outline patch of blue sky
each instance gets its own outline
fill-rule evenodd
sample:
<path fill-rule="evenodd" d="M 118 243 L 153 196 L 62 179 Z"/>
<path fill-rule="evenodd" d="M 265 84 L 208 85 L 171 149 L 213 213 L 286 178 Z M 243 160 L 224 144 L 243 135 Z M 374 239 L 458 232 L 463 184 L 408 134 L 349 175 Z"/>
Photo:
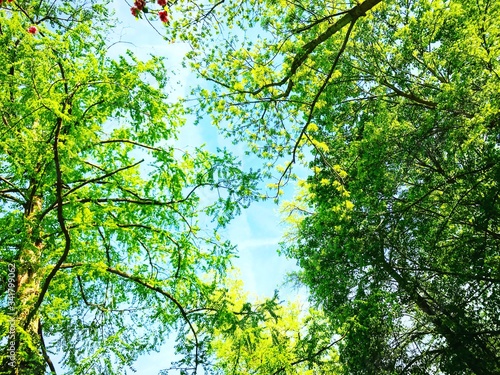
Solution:
<path fill-rule="evenodd" d="M 256 298 L 272 297 L 276 288 L 279 292 L 280 298 L 289 300 L 299 298 L 305 302 L 304 290 L 296 290 L 284 284 L 286 274 L 297 269 L 295 262 L 278 255 L 279 244 L 286 228 L 282 222 L 278 207 L 272 200 L 268 200 L 254 203 L 237 217 L 220 234 L 237 246 L 237 253 L 232 264 L 238 269 L 246 291 Z M 120 22 L 109 39 L 114 41 L 108 52 L 112 58 L 124 54 L 130 49 L 140 60 L 146 60 L 152 55 L 166 58 L 166 67 L 171 73 L 171 83 L 170 94 L 173 100 L 188 96 L 192 86 L 200 83 L 190 71 L 182 67 L 182 59 L 189 50 L 187 43 L 169 43 L 144 20 L 136 21 L 132 16 L 126 3 L 121 0 L 115 0 L 114 4 L 116 15 Z M 256 156 L 246 154 L 244 143 L 234 144 L 219 134 L 207 117 L 196 126 L 193 119 L 189 117 L 174 145 L 183 150 L 191 151 L 202 145 L 214 153 L 218 148 L 226 148 L 241 160 L 243 170 L 259 169 L 261 162 Z M 172 335 L 159 350 L 140 357 L 133 366 L 141 375 L 154 375 L 170 367 L 171 362 L 179 359 L 175 354 L 173 348 L 175 341 Z M 291 199 L 293 192 L 292 186 L 287 186 L 284 195 L 286 199 Z M 155 25 L 161 33 L 163 26 L 158 21 Z M 58 373 L 64 373 L 59 369 Z"/>
<path fill-rule="evenodd" d="M 277 205 L 270 201 L 254 203 L 230 224 L 222 234 L 238 246 L 238 257 L 233 264 L 240 269 L 247 290 L 260 296 L 269 296 L 281 285 L 283 278 L 288 271 L 295 269 L 295 263 L 277 255 L 278 244 L 282 237 L 284 226 L 280 224 L 281 220 Z M 115 37 L 121 41 L 113 46 L 110 52 L 116 56 L 124 53 L 129 49 L 142 59 L 146 59 L 151 55 L 167 58 L 167 66 L 172 72 L 171 96 L 178 98 L 188 96 L 191 87 L 200 83 L 188 69 L 182 67 L 182 59 L 189 50 L 187 43 L 169 43 L 144 20 L 136 21 L 130 14 L 128 7 L 120 0 L 115 1 L 116 16 L 122 21 L 115 30 Z M 175 142 L 176 147 L 185 150 L 192 150 L 203 145 L 212 152 L 216 152 L 217 148 L 226 148 L 240 159 L 244 170 L 261 168 L 261 160 L 253 155 L 247 155 L 244 143 L 233 144 L 229 139 L 224 138 L 210 122 L 209 116 L 195 126 L 193 118 L 189 118 Z M 161 33 L 163 26 L 158 21 L 155 25 Z M 293 191 L 290 186 L 285 194 L 291 196 Z"/>

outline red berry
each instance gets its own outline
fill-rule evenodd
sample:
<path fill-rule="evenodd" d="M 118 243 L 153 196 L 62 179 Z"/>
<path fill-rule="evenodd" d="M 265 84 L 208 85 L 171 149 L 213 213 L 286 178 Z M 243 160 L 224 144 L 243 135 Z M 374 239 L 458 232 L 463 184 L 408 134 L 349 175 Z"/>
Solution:
<path fill-rule="evenodd" d="M 158 5 L 162 6 L 160 7 L 165 7 L 167 5 L 167 1 L 165 0 L 157 0 Z"/>
<path fill-rule="evenodd" d="M 28 32 L 32 34 L 36 34 L 38 30 L 36 26 L 31 26 L 28 28 Z"/>
<path fill-rule="evenodd" d="M 168 17 L 168 13 L 164 10 L 160 11 L 159 10 L 158 14 L 161 21 L 161 22 L 166 23 L 170 22 L 169 21 Z"/>
<path fill-rule="evenodd" d="M 131 12 L 131 13 L 134 17 L 138 17 L 140 12 L 140 10 L 136 7 L 135 6 L 130 8 Z"/>
<path fill-rule="evenodd" d="M 144 8 L 146 4 L 146 1 L 144 0 L 136 0 L 134 3 L 135 7 L 139 10 L 142 11 Z"/>

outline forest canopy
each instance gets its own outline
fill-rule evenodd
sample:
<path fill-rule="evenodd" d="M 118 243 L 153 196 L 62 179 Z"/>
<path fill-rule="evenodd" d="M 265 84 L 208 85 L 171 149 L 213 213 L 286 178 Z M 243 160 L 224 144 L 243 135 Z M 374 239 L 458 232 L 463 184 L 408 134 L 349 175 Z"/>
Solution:
<path fill-rule="evenodd" d="M 168 41 L 190 43 L 184 63 L 200 78 L 187 101 L 173 102 L 168 95 L 169 76 L 161 57 L 143 61 L 130 52 L 115 59 L 107 55 L 107 32 L 114 27 L 109 4 L 99 1 L 52 2 L 15 0 L 0 3 L 1 76 L 0 187 L 0 261 L 2 303 L 0 313 L 2 374 L 54 374 L 51 352 L 62 353 L 62 365 L 67 374 L 120 374 L 131 372 L 136 358 L 160 347 L 168 333 L 177 333 L 176 349 L 182 358 L 169 371 L 186 374 L 500 374 L 500 2 L 492 0 L 409 0 L 321 1 L 281 0 L 134 2 L 130 16 L 151 24 Z M 289 279 L 310 291 L 309 309 L 278 297 L 247 299 L 240 282 L 226 276 L 237 247 L 221 239 L 220 232 L 242 209 L 267 196 L 277 198 L 289 227 L 279 251 L 297 262 L 299 269 Z M 230 151 L 179 150 L 174 143 L 185 121 L 195 116 L 201 128 L 209 120 L 230 142 L 245 143 L 248 154 L 260 156 L 259 170 L 245 170 Z M 299 192 L 291 202 L 278 199 L 286 184 L 295 186 Z M 269 184 L 273 192 L 262 192 L 261 184 Z M 306 167 L 307 177 L 295 172 Z"/>

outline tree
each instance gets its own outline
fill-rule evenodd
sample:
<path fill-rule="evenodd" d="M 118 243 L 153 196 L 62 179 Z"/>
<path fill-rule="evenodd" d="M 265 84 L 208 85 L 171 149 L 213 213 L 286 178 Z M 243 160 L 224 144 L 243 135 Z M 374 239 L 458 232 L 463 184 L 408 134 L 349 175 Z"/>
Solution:
<path fill-rule="evenodd" d="M 287 158 L 276 184 L 277 189 L 291 176 L 291 166 L 302 158 L 311 167 L 311 177 L 304 183 L 301 201 L 289 205 L 297 217 L 297 233 L 285 245 L 286 253 L 297 260 L 303 270 L 297 278 L 310 287 L 315 303 L 323 307 L 334 329 L 342 329 L 348 321 L 354 325 L 338 348 L 345 373 L 414 373 L 492 374 L 500 372 L 499 270 L 499 97 L 499 3 L 492 1 L 386 1 L 381 2 L 339 3 L 288 1 L 245 2 L 231 10 L 218 2 L 211 12 L 215 21 L 225 13 L 229 15 L 219 24 L 228 25 L 211 32 L 210 23 L 184 36 L 196 46 L 192 66 L 214 85 L 196 91 L 204 100 L 201 105 L 230 136 L 248 139 L 251 151 L 275 162 Z M 218 39 L 217 49 L 206 46 Z M 239 29 L 231 34 L 231 26 Z"/>
<path fill-rule="evenodd" d="M 254 197 L 257 172 L 241 172 L 238 162 L 224 150 L 215 155 L 201 149 L 180 150 L 175 147 L 176 134 L 183 122 L 181 107 L 168 101 L 168 71 L 161 59 L 153 57 L 148 61 L 140 61 L 132 53 L 116 58 L 109 57 L 107 34 L 112 26 L 106 3 L 90 1 L 54 2 L 34 1 L 0 3 L 0 86 L 0 111 L 2 126 L 0 133 L 0 221 L 3 230 L 0 239 L 1 300 L 0 319 L 1 341 L 1 374 L 27 374 L 56 373 L 50 355 L 53 350 L 64 354 L 63 365 L 71 374 L 125 374 L 138 355 L 158 348 L 171 331 L 178 331 L 178 350 L 186 355 L 181 364 L 184 370 L 195 373 L 206 357 L 209 332 L 205 329 L 214 318 L 214 312 L 201 314 L 199 309 L 222 307 L 223 301 L 212 298 L 223 289 L 224 274 L 234 247 L 219 237 L 217 231 Z"/>
<path fill-rule="evenodd" d="M 279 186 L 290 176 L 290 165 L 298 161 L 301 155 L 301 147 L 307 140 L 306 130 L 316 108 L 325 104 L 319 97 L 334 75 L 336 66 L 356 23 L 382 0 L 368 0 L 361 3 L 335 2 L 326 6 L 322 3 L 271 0 L 262 2 L 256 1 L 241 2 L 237 7 L 219 2 L 201 8 L 189 1 L 175 3 L 174 9 L 181 10 L 187 16 L 173 23 L 174 27 L 168 30 L 170 37 L 188 41 L 194 47 L 187 57 L 191 66 L 199 75 L 211 84 L 208 88 L 200 86 L 192 92 L 199 97 L 199 115 L 209 114 L 222 133 L 237 139 L 248 139 L 250 148 L 249 153 L 255 153 L 266 159 L 277 161 L 291 154 L 291 158 L 280 181 Z M 333 58 L 333 65 L 324 70 L 320 63 L 329 64 Z M 308 121 L 304 124 L 302 118 L 305 113 Z"/>
<path fill-rule="evenodd" d="M 212 343 L 214 354 L 214 374 L 310 374 L 337 374 L 339 366 L 337 353 L 334 346 L 340 339 L 334 337 L 322 312 L 310 308 L 306 311 L 300 302 L 290 302 L 278 307 L 268 301 L 263 301 L 255 304 L 260 307 L 253 309 L 248 302 L 248 296 L 243 292 L 241 284 L 234 282 L 230 289 L 232 295 L 229 299 L 236 314 L 231 314 L 224 324 L 220 325 L 214 332 L 214 339 Z"/>
<path fill-rule="evenodd" d="M 498 372 L 500 361 L 498 354 L 500 331 L 497 317 L 499 279 L 498 266 L 498 120 L 498 49 L 494 47 L 497 34 L 498 6 L 487 2 L 452 2 L 444 4 L 420 2 L 407 7 L 389 6 L 374 15 L 373 22 L 360 24 L 360 38 L 354 38 L 340 68 L 341 80 L 351 82 L 330 86 L 325 95 L 326 107 L 317 111 L 315 120 L 319 130 L 315 138 L 328 147 L 317 151 L 313 165 L 317 172 L 309 181 L 310 199 L 315 213 L 304 220 L 300 228 L 300 242 L 290 250 L 304 268 L 303 280 L 314 288 L 316 297 L 335 318 L 356 317 L 360 328 L 352 330 L 341 347 L 341 357 L 355 373 L 423 373 L 427 372 L 492 374 Z M 358 349 L 360 342 L 369 343 L 362 352 Z M 360 358 L 369 358 L 368 364 L 360 362 Z M 318 265 L 324 272 L 318 275 Z M 334 274 L 342 277 L 325 277 Z"/>

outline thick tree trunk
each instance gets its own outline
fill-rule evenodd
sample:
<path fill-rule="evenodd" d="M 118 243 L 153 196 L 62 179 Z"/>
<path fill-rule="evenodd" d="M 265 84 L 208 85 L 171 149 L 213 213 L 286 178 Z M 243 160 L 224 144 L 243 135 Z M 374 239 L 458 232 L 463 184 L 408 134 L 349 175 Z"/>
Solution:
<path fill-rule="evenodd" d="M 26 232 L 25 242 L 21 244 L 16 267 L 15 321 L 16 325 L 15 342 L 15 366 L 11 366 L 13 362 L 7 363 L 8 368 L 2 368 L 1 374 L 25 375 L 45 374 L 46 365 L 40 350 L 39 326 L 40 321 L 38 316 L 33 317 L 28 323 L 27 318 L 40 293 L 41 285 L 40 265 L 43 249 L 42 235 L 38 219 L 42 206 L 42 199 L 34 194 L 32 198 L 25 206 Z"/>

